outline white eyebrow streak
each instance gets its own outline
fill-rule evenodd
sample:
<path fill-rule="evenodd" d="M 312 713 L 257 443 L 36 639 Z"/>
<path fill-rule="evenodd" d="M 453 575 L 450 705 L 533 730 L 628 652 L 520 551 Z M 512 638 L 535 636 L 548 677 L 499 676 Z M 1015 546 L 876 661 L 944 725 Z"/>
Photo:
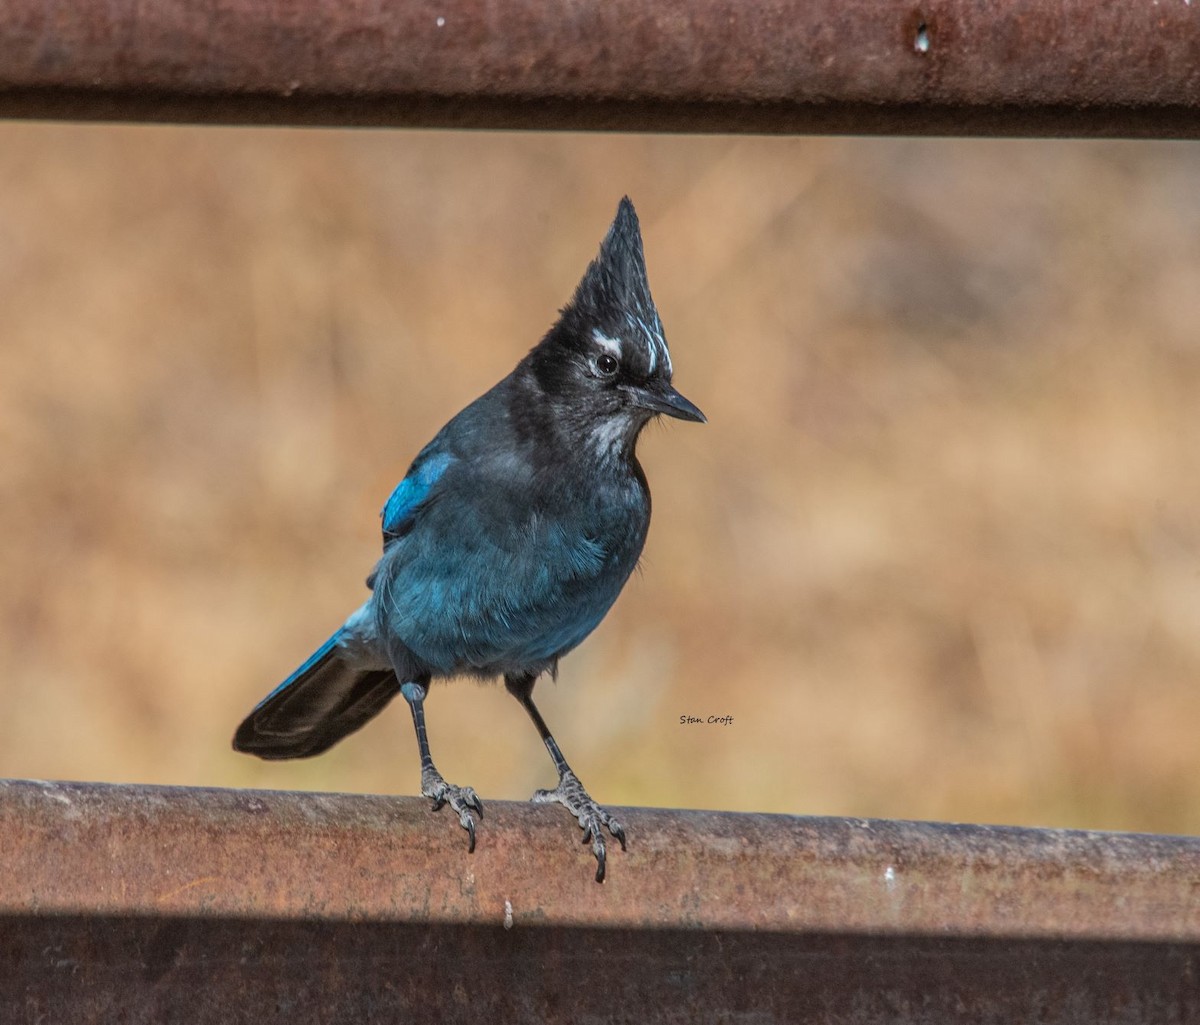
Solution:
<path fill-rule="evenodd" d="M 632 330 L 635 326 L 640 329 L 647 341 L 648 363 L 648 372 L 652 374 L 655 370 L 659 358 L 661 354 L 669 376 L 673 371 L 669 350 L 656 319 L 656 323 L 653 329 L 640 317 L 626 312 L 626 319 Z"/>
<path fill-rule="evenodd" d="M 595 342 L 619 359 L 622 357 L 622 348 L 620 340 L 608 336 L 604 334 L 598 329 L 593 329 L 592 336 Z"/>

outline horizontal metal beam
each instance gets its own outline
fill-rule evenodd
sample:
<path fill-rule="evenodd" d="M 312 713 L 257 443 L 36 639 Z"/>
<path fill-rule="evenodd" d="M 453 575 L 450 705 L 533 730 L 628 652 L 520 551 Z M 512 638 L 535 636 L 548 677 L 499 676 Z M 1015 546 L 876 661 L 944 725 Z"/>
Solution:
<path fill-rule="evenodd" d="M 0 117 L 666 131 L 1003 134 L 1200 137 L 1200 3 L 1180 0 L 1129 3 L 1082 0 L 600 0 L 140 0 L 6 0 L 0 10 Z"/>
<path fill-rule="evenodd" d="M 549 925 L 1082 938 L 1200 942 L 1200 838 L 648 809 L 621 809 L 632 843 L 628 852 L 610 852 L 610 879 L 601 887 L 592 882 L 595 862 L 562 809 L 490 801 L 474 856 L 450 815 L 431 815 L 428 801 L 415 798 L 24 782 L 0 782 L 0 842 L 5 870 L 0 876 L 0 911 L 256 916 L 498 925 L 510 906 L 513 925 Z"/>
<path fill-rule="evenodd" d="M 596 1021 L 830 1021 L 1037 1020 L 1041 1022 L 1197 1021 L 1200 1010 L 1200 840 L 1188 838 L 646 809 L 620 809 L 631 844 L 610 854 L 609 879 L 595 885 L 590 853 L 562 809 L 491 801 L 473 855 L 454 819 L 413 798 L 23 782 L 0 782 L 0 1020 L 114 1021 L 143 1022 L 391 1020 Z"/>

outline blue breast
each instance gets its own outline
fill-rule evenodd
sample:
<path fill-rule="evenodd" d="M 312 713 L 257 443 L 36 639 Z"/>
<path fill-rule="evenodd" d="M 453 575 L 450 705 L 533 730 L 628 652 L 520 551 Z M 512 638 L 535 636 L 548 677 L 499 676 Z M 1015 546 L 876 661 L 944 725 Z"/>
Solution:
<path fill-rule="evenodd" d="M 436 674 L 475 673 L 491 674 L 542 668 L 579 644 L 599 623 L 610 608 L 639 558 L 648 524 L 648 508 L 635 488 L 615 505 L 550 515 L 535 512 L 517 516 L 511 502 L 457 504 L 445 493 L 422 509 L 419 526 L 395 541 L 381 562 L 376 588 L 377 617 L 385 632 L 398 638 Z"/>

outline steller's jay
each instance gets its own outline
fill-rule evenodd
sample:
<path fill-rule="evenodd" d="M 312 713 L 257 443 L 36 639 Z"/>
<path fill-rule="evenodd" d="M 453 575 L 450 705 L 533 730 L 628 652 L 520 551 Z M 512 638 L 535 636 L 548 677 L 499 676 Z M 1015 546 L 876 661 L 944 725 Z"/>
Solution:
<path fill-rule="evenodd" d="M 651 496 L 634 448 L 641 429 L 658 414 L 704 423 L 703 413 L 672 387 L 672 363 L 647 280 L 637 215 L 626 196 L 598 252 L 557 322 L 507 377 L 451 419 L 418 455 L 382 510 L 383 554 L 367 581 L 372 596 L 315 653 L 251 712 L 236 731 L 233 748 L 271 760 L 315 756 L 365 724 L 400 692 L 411 708 L 421 760 L 421 793 L 438 809 L 448 802 L 475 846 L 474 810 L 482 819 L 483 807 L 473 788 L 449 784 L 434 767 L 426 734 L 424 702 L 433 678 L 503 675 L 506 687 L 529 714 L 560 774 L 556 789 L 534 793 L 533 801 L 562 803 L 576 818 L 597 860 L 596 881 L 605 878 L 604 826 L 625 847 L 623 827 L 590 797 L 567 763 L 532 699 L 533 683 L 597 628 L 639 560 L 650 520 Z"/>

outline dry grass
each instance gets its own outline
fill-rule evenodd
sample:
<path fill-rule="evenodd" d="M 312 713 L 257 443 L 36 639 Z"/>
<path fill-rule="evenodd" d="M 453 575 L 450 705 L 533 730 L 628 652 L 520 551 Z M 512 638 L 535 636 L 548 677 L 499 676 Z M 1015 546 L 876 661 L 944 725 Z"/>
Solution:
<path fill-rule="evenodd" d="M 493 382 L 541 335 L 592 254 L 623 191 L 642 212 L 651 274 L 683 389 L 709 413 L 711 425 L 653 430 L 641 446 L 657 506 L 644 566 L 604 625 L 538 693 L 567 753 L 601 801 L 1192 831 L 1200 818 L 1200 361 L 1200 147 L 1179 145 L 636 138 L 42 126 L 0 125 L 0 734 L 2 775 L 412 792 L 418 778 L 408 716 L 398 707 L 320 760 L 270 765 L 232 754 L 228 740 L 238 719 L 357 603 L 378 545 L 376 511 L 414 453 L 449 415 Z M 444 772 L 492 797 L 520 798 L 553 775 L 533 731 L 503 690 L 457 683 L 430 699 L 431 737 Z M 735 716 L 731 727 L 680 727 L 683 714 Z"/>

